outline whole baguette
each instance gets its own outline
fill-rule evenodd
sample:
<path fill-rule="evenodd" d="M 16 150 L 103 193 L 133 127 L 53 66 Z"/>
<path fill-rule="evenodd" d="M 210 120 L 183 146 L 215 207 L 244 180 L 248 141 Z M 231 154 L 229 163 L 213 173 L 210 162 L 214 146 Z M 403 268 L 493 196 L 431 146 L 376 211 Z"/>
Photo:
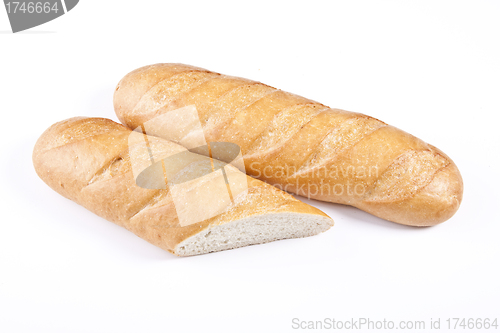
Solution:
<path fill-rule="evenodd" d="M 192 66 L 180 64 L 157 64 L 133 70 L 119 82 L 114 95 L 114 108 L 121 122 L 130 128 L 136 128 L 145 122 L 172 110 L 191 105 L 196 106 L 207 142 L 231 142 L 239 145 L 242 151 L 247 173 L 287 191 L 318 200 L 351 205 L 382 218 L 402 224 L 417 226 L 431 226 L 449 219 L 457 210 L 462 200 L 463 184 L 459 171 L 453 161 L 440 150 L 407 133 L 374 118 L 365 115 L 327 107 L 319 103 L 251 80 L 223 75 Z M 171 140 L 168 130 L 149 133 Z"/>
<path fill-rule="evenodd" d="M 320 211 L 267 184 L 242 174 L 238 169 L 228 165 L 227 174 L 231 184 L 234 174 L 247 186 L 247 190 L 235 192 L 231 202 L 216 215 L 203 221 L 181 226 L 169 188 L 162 189 L 141 187 L 137 185 L 133 170 L 134 165 L 149 165 L 151 156 L 159 161 L 164 156 L 181 153 L 185 163 L 172 176 L 172 181 L 187 176 L 189 188 L 181 199 L 188 203 L 193 194 L 206 188 L 207 178 L 198 177 L 202 167 L 209 158 L 189 152 L 184 148 L 174 143 L 154 137 L 147 137 L 151 155 L 138 154 L 140 143 L 130 139 L 132 131 L 108 119 L 77 117 L 54 124 L 41 135 L 34 148 L 33 161 L 35 169 L 40 178 L 55 191 L 102 217 L 123 227 L 149 242 L 178 256 L 187 256 L 229 249 L 281 239 L 310 236 L 325 231 L 333 225 L 332 219 Z M 193 209 L 203 209 L 203 204 L 210 205 L 216 204 L 220 193 L 211 193 L 211 203 L 197 202 Z"/>

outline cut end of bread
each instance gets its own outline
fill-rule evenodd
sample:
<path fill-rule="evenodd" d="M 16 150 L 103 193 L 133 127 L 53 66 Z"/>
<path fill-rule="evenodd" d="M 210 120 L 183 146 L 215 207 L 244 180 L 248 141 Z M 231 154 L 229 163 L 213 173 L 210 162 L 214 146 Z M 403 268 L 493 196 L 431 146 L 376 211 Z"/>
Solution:
<path fill-rule="evenodd" d="M 204 230 L 178 244 L 173 253 L 179 256 L 190 256 L 226 250 L 252 245 L 265 243 L 284 239 L 299 238 L 316 235 L 325 231 L 333 226 L 333 221 L 329 218 L 317 215 L 313 216 L 309 214 L 291 213 L 276 213 L 249 217 L 237 220 L 221 225 L 216 225 L 210 226 Z"/>

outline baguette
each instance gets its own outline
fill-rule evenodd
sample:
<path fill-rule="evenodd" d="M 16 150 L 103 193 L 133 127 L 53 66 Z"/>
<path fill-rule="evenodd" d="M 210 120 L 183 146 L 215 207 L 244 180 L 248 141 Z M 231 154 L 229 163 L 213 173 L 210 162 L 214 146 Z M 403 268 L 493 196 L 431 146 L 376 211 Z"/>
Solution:
<path fill-rule="evenodd" d="M 185 211 L 193 218 L 189 223 L 182 223 L 178 215 L 183 206 L 176 204 L 176 200 L 186 204 L 201 191 L 216 183 L 216 172 L 207 172 L 203 178 L 203 167 L 222 164 L 191 152 L 174 143 L 154 137 L 146 137 L 150 155 L 143 153 L 140 140 L 131 140 L 134 134 L 144 137 L 142 133 L 133 132 L 121 125 L 107 119 L 78 117 L 56 123 L 44 132 L 35 145 L 33 153 L 33 161 L 35 169 L 40 178 L 55 191 L 102 217 L 123 227 L 149 242 L 178 256 L 188 256 L 230 249 L 282 239 L 311 236 L 328 230 L 334 222 L 324 213 L 265 183 L 247 176 L 231 165 L 226 165 L 225 170 L 233 196 L 226 205 L 221 198 L 227 189 L 226 185 L 211 192 L 207 202 L 198 201 Z M 162 187 L 157 184 L 145 184 L 138 186 L 135 170 L 138 166 L 143 169 L 152 163 L 151 156 L 154 161 L 171 162 L 168 181 L 186 184 L 175 199 L 172 187 Z M 210 218 L 195 220 L 192 214 L 197 212 L 202 215 L 214 207 L 218 208 Z M 174 160 L 163 159 L 164 156 L 178 156 Z"/>
<path fill-rule="evenodd" d="M 135 128 L 147 121 L 175 109 L 192 105 L 196 106 L 207 142 L 233 142 L 241 148 L 247 173 L 286 191 L 318 200 L 354 206 L 384 219 L 402 224 L 417 226 L 432 226 L 449 219 L 457 210 L 462 200 L 463 184 L 459 171 L 454 162 L 440 150 L 405 132 L 369 116 L 328 107 L 316 102 L 251 80 L 223 75 L 199 68 L 181 64 L 157 64 L 137 69 L 127 75 L 119 82 L 114 95 L 114 107 L 119 120 L 130 128 Z M 168 130 L 147 133 L 171 140 Z"/>

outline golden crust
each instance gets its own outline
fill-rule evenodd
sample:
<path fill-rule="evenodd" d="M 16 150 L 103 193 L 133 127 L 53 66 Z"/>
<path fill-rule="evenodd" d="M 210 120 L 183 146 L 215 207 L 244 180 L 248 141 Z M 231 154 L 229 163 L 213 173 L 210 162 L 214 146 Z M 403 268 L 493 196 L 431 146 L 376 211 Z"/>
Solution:
<path fill-rule="evenodd" d="M 79 117 L 69 119 L 53 125 L 43 133 L 35 145 L 33 153 L 33 161 L 35 169 L 40 178 L 55 191 L 104 218 L 126 228 L 145 240 L 176 255 L 176 246 L 190 237 L 211 226 L 225 224 L 242 218 L 283 212 L 300 214 L 331 219 L 320 211 L 267 184 L 247 176 L 248 194 L 243 201 L 233 203 L 220 214 L 204 221 L 185 226 L 180 225 L 172 199 L 168 189 L 145 189 L 136 185 L 131 165 L 129 150 L 129 129 L 108 119 Z M 161 139 L 149 137 L 158 153 L 169 150 L 176 152 L 186 150 L 178 145 Z M 193 186 L 198 186 L 196 180 Z"/>
<path fill-rule="evenodd" d="M 460 173 L 452 160 L 436 148 L 409 134 L 366 115 L 330 108 L 316 102 L 246 79 L 227 76 L 184 64 L 157 64 L 138 69 L 125 76 L 118 85 L 114 98 L 115 111 L 120 121 L 132 129 L 159 115 L 184 106 L 196 105 L 207 141 L 216 142 L 225 141 L 235 143 L 241 147 L 247 172 L 251 175 L 285 190 L 314 199 L 351 205 L 385 219 L 402 224 L 421 226 L 435 225 L 448 219 L 457 211 L 462 199 L 463 185 Z M 168 139 L 168 133 L 153 133 Z"/>

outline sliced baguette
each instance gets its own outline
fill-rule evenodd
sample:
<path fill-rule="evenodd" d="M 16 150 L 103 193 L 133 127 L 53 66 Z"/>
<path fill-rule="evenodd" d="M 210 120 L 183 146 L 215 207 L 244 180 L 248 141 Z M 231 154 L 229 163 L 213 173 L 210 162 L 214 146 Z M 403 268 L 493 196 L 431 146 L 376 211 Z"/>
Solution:
<path fill-rule="evenodd" d="M 35 145 L 33 153 L 33 161 L 36 172 L 43 181 L 57 192 L 100 216 L 125 228 L 149 242 L 178 256 L 190 256 L 289 238 L 312 236 L 328 230 L 333 224 L 332 219 L 319 210 L 270 185 L 245 175 L 235 168 L 227 165 L 228 178 L 243 182 L 247 189 L 236 192 L 230 203 L 220 209 L 216 215 L 202 221 L 181 226 L 171 191 L 167 189 L 150 189 L 138 186 L 134 174 L 134 165 L 150 165 L 150 156 L 137 154 L 140 144 L 130 140 L 132 131 L 108 119 L 78 117 L 56 123 L 44 132 Z M 186 149 L 174 143 L 155 137 L 148 137 L 152 156 L 158 161 L 164 156 L 186 151 Z M 197 191 L 202 191 L 211 178 L 211 174 L 207 177 L 196 178 L 187 183 L 190 187 L 181 196 L 188 202 L 191 195 Z M 176 176 L 185 177 L 186 173 L 199 171 L 196 163 L 209 158 L 189 152 L 189 163 L 179 168 Z M 207 205 L 212 205 L 223 194 L 215 191 Z M 242 185 L 234 182 L 230 186 Z"/>

